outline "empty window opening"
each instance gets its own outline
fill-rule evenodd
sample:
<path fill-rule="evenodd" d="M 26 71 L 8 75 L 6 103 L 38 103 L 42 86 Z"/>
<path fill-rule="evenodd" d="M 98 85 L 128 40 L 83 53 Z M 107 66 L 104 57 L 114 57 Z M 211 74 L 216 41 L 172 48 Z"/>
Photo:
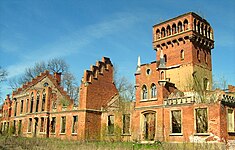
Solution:
<path fill-rule="evenodd" d="M 55 133 L 56 121 L 56 117 L 52 117 L 51 124 L 51 133 Z"/>
<path fill-rule="evenodd" d="M 171 111 L 171 127 L 172 131 L 170 132 L 175 133 L 181 133 L 181 111 L 179 110 L 173 110 L 175 111 Z"/>
<path fill-rule="evenodd" d="M 45 104 L 46 98 L 46 94 L 45 89 L 42 94 L 42 111 L 46 110 L 45 109 Z"/>
<path fill-rule="evenodd" d="M 164 54 L 164 58 L 165 64 L 167 61 L 167 56 L 168 55 Z"/>
<path fill-rule="evenodd" d="M 161 38 L 160 31 L 161 30 L 157 29 L 156 34 L 156 39 L 160 39 Z"/>
<path fill-rule="evenodd" d="M 168 24 L 166 32 L 167 36 L 171 35 L 171 29 L 169 25 Z"/>
<path fill-rule="evenodd" d="M 25 101 L 21 100 L 21 103 L 20 114 L 24 113 L 23 112 L 23 105 L 24 103 L 23 102 Z"/>
<path fill-rule="evenodd" d="M 30 109 L 30 113 L 34 112 L 33 111 L 33 106 L 34 96 L 32 92 L 31 97 Z"/>
<path fill-rule="evenodd" d="M 28 127 L 28 132 L 31 132 L 32 128 L 32 118 L 29 118 Z"/>
<path fill-rule="evenodd" d="M 22 132 L 22 120 L 19 120 L 18 129 L 18 134 L 19 136 Z"/>
<path fill-rule="evenodd" d="M 209 90 L 209 80 L 207 78 L 203 78 L 203 90 Z"/>
<path fill-rule="evenodd" d="M 186 18 L 184 21 L 184 29 L 185 31 L 188 30 L 188 20 Z"/>
<path fill-rule="evenodd" d="M 144 113 L 144 118 L 143 131 L 144 139 L 147 140 L 153 141 L 155 137 L 155 113 L 146 113 L 145 115 Z"/>
<path fill-rule="evenodd" d="M 200 63 L 200 53 L 198 49 L 197 54 L 197 58 Z"/>
<path fill-rule="evenodd" d="M 184 50 L 181 50 L 180 55 L 181 60 L 184 60 Z"/>
<path fill-rule="evenodd" d="M 15 105 L 14 114 L 15 117 L 17 114 L 17 101 L 15 101 Z"/>
<path fill-rule="evenodd" d="M 109 115 L 108 118 L 108 134 L 114 134 L 114 116 L 113 115 Z"/>
<path fill-rule="evenodd" d="M 156 98 L 157 92 L 156 85 L 153 83 L 151 86 L 151 98 Z"/>
<path fill-rule="evenodd" d="M 64 116 L 62 117 L 61 118 L 61 133 L 65 133 L 66 131 L 66 117 Z"/>
<path fill-rule="evenodd" d="M 208 119 L 207 112 L 207 108 L 199 108 L 195 110 L 196 120 L 196 133 L 207 133 L 208 131 Z"/>
<path fill-rule="evenodd" d="M 29 99 L 27 99 L 26 102 L 26 113 L 28 113 L 28 111 Z"/>
<path fill-rule="evenodd" d="M 182 22 L 179 22 L 178 25 L 178 32 L 182 32 L 183 30 Z"/>
<path fill-rule="evenodd" d="M 37 92 L 36 101 L 36 108 L 35 112 L 38 112 L 39 102 L 40 96 L 39 92 Z"/>
<path fill-rule="evenodd" d="M 146 72 L 147 75 L 150 75 L 151 73 L 151 69 L 147 69 Z"/>
<path fill-rule="evenodd" d="M 77 133 L 78 125 L 78 116 L 73 116 L 73 120 L 72 129 L 72 133 Z"/>
<path fill-rule="evenodd" d="M 228 126 L 227 124 L 228 128 L 228 132 L 234 132 L 235 131 L 234 128 L 234 111 L 232 109 L 228 109 L 228 115 L 227 113 L 228 117 L 227 115 L 228 119 L 228 124 L 227 122 Z"/>
<path fill-rule="evenodd" d="M 142 99 L 147 99 L 148 97 L 148 91 L 146 85 L 143 85 L 142 90 Z"/>
<path fill-rule="evenodd" d="M 13 121 L 13 126 L 12 133 L 15 134 L 16 132 L 16 120 Z"/>
<path fill-rule="evenodd" d="M 123 134 L 130 134 L 130 114 L 124 114 L 123 117 Z"/>
<path fill-rule="evenodd" d="M 173 24 L 172 27 L 172 34 L 176 34 L 177 32 L 176 24 Z"/>
<path fill-rule="evenodd" d="M 45 123 L 45 119 L 42 117 L 41 119 L 40 132 L 44 132 L 44 130 L 45 126 L 44 128 Z"/>
<path fill-rule="evenodd" d="M 162 38 L 166 36 L 165 30 L 164 26 L 161 30 L 161 36 Z"/>

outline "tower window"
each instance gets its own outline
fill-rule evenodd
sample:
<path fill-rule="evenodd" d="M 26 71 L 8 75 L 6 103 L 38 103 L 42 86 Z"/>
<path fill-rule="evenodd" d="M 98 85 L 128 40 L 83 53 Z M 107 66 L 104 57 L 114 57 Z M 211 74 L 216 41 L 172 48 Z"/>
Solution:
<path fill-rule="evenodd" d="M 184 21 L 184 29 L 185 31 L 188 30 L 188 20 L 186 18 Z"/>
<path fill-rule="evenodd" d="M 147 97 L 148 93 L 146 85 L 143 85 L 142 90 L 142 99 L 147 99 L 148 95 Z"/>
<path fill-rule="evenodd" d="M 176 24 L 173 24 L 172 27 L 172 34 L 176 34 L 177 32 L 176 28 Z"/>
<path fill-rule="evenodd" d="M 160 39 L 160 31 L 161 30 L 157 29 L 156 34 L 156 39 Z"/>
<path fill-rule="evenodd" d="M 167 27 L 166 33 L 167 31 L 167 36 L 171 35 L 171 29 L 169 25 Z"/>
<path fill-rule="evenodd" d="M 166 35 L 164 26 L 161 30 L 161 37 L 165 37 Z"/>
<path fill-rule="evenodd" d="M 149 69 L 148 68 L 146 72 L 148 76 L 149 75 L 151 74 L 151 70 Z"/>
<path fill-rule="evenodd" d="M 165 64 L 167 61 L 167 55 L 165 53 L 164 56 Z"/>
<path fill-rule="evenodd" d="M 178 25 L 178 32 L 182 32 L 183 31 L 182 22 L 179 22 Z"/>
<path fill-rule="evenodd" d="M 197 54 L 197 58 L 200 63 L 200 53 L 198 49 Z"/>
<path fill-rule="evenodd" d="M 181 60 L 184 60 L 184 50 L 181 50 L 180 55 Z"/>

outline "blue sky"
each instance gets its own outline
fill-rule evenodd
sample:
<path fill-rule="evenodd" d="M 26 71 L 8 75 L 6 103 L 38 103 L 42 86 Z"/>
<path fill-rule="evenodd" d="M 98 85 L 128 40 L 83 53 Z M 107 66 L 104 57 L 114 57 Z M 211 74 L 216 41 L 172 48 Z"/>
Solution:
<path fill-rule="evenodd" d="M 155 52 L 152 48 L 152 26 L 160 22 L 177 16 L 192 11 L 197 13 L 203 17 L 210 23 L 214 30 L 215 42 L 215 47 L 212 51 L 213 75 L 217 81 L 223 76 L 230 84 L 235 84 L 235 1 L 231 0 L 225 1 L 216 0 L 212 1 L 199 0 L 195 1 L 185 0 L 178 1 L 166 0 L 162 2 L 154 0 L 71 0 L 0 0 L 0 65 L 8 70 L 9 75 L 8 78 L 16 77 L 23 73 L 26 67 L 32 66 L 35 62 L 42 61 L 57 57 L 65 59 L 70 66 L 71 73 L 72 71 L 80 82 L 84 69 L 89 69 L 90 65 L 101 59 L 104 56 L 110 57 L 113 63 L 117 65 L 119 74 L 126 76 L 130 81 L 134 82 L 134 74 L 136 67 L 137 57 L 141 56 L 141 63 L 148 63 L 155 60 Z M 2 93 L 0 96 L 5 97 L 6 93 L 11 93 L 6 81 L 0 85 Z"/>

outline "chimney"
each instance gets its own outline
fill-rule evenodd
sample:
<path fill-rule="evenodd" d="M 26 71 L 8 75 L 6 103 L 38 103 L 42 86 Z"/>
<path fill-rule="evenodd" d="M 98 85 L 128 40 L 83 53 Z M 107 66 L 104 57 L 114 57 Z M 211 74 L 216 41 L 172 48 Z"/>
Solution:
<path fill-rule="evenodd" d="M 61 73 L 54 72 L 54 78 L 59 86 L 61 83 L 61 74 L 63 73 L 59 72 Z"/>

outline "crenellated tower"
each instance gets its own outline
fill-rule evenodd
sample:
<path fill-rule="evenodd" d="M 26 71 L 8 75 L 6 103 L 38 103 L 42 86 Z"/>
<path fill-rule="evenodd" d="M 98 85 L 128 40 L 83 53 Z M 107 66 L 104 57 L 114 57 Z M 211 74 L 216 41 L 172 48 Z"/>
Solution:
<path fill-rule="evenodd" d="M 153 26 L 153 47 L 156 52 L 156 57 L 157 61 L 164 61 L 164 68 L 160 67 L 156 68 L 160 71 L 160 76 L 162 75 L 166 81 L 170 82 L 175 83 L 177 88 L 183 91 L 188 91 L 192 89 L 192 85 L 195 80 L 199 84 L 206 90 L 211 90 L 212 74 L 211 51 L 214 47 L 214 43 L 213 30 L 209 23 L 204 19 L 198 15 L 192 12 L 187 13 L 166 21 L 160 23 Z"/>

